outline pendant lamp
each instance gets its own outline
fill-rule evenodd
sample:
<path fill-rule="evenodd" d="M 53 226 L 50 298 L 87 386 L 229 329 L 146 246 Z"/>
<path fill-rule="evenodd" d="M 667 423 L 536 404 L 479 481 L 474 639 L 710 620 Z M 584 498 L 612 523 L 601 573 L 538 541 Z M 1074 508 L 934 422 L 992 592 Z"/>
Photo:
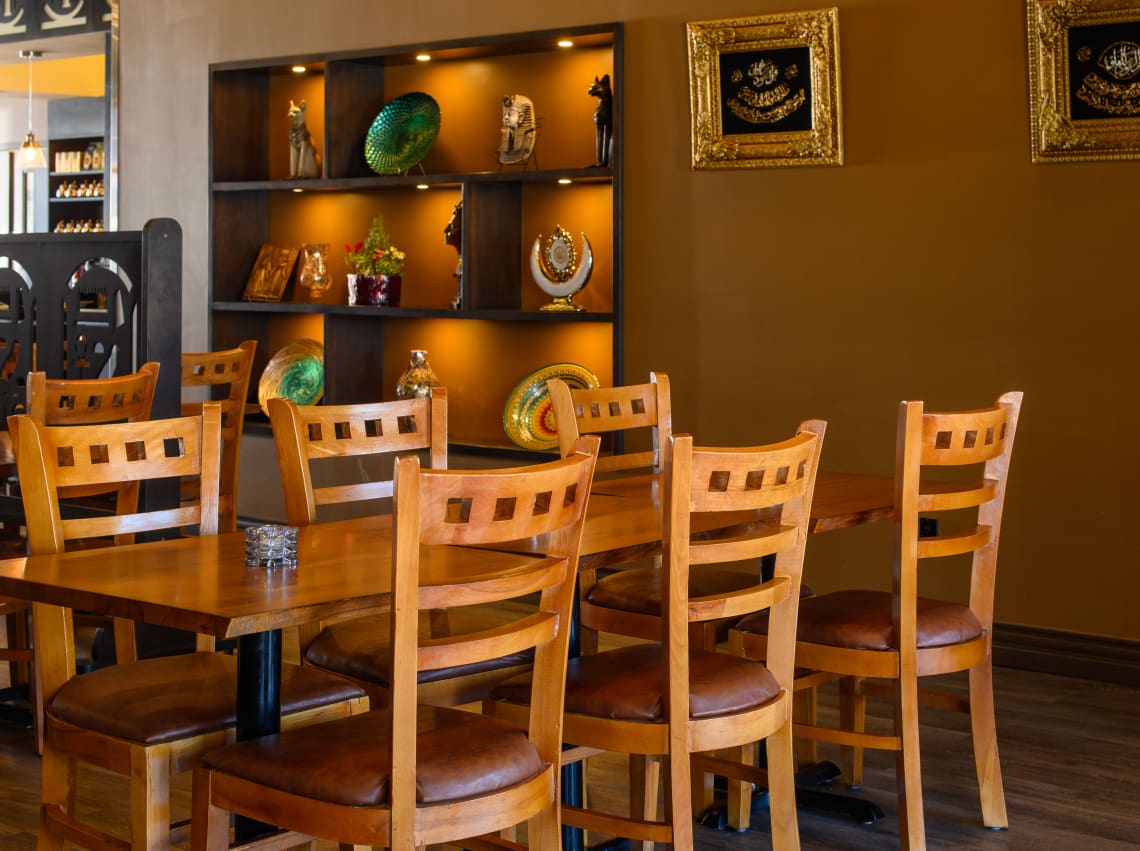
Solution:
<path fill-rule="evenodd" d="M 18 157 L 18 166 L 24 170 L 43 169 L 47 167 L 46 157 L 43 149 L 36 140 L 32 127 L 32 106 L 33 102 L 32 73 L 32 63 L 34 59 L 42 56 L 42 52 L 33 50 L 21 50 L 19 53 L 20 57 L 28 60 L 28 133 L 20 149 Z"/>

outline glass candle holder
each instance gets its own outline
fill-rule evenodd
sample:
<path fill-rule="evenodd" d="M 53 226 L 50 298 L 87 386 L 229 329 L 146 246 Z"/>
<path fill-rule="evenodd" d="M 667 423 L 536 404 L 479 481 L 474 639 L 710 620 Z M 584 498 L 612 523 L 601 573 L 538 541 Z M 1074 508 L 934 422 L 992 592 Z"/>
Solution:
<path fill-rule="evenodd" d="M 246 565 L 269 568 L 297 566 L 297 528 L 277 525 L 263 525 L 247 528 L 246 533 Z"/>

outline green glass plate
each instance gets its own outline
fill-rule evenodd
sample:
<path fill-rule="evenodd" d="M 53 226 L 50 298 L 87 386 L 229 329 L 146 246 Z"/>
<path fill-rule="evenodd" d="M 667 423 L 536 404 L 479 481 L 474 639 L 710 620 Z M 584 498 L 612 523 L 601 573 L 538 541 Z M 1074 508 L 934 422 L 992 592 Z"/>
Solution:
<path fill-rule="evenodd" d="M 569 362 L 552 364 L 539 368 L 522 379 L 511 392 L 504 407 L 503 418 L 504 430 L 513 442 L 526 449 L 548 450 L 558 447 L 558 435 L 552 405 L 546 383 L 549 379 L 559 378 L 565 381 L 571 389 L 596 388 L 601 385 L 597 376 L 583 366 Z"/>
<path fill-rule="evenodd" d="M 428 93 L 412 92 L 398 97 L 386 104 L 374 120 L 367 134 L 365 142 L 365 157 L 368 164 L 376 173 L 383 175 L 405 173 L 421 161 L 434 143 L 440 128 L 440 112 L 438 103 Z"/>
<path fill-rule="evenodd" d="M 288 344 L 276 352 L 267 365 L 259 381 L 258 392 L 258 401 L 262 411 L 268 415 L 267 403 L 268 399 L 277 397 L 290 399 L 300 406 L 314 405 L 323 397 L 324 367 L 324 352 L 322 343 L 309 339 L 302 339 Z"/>

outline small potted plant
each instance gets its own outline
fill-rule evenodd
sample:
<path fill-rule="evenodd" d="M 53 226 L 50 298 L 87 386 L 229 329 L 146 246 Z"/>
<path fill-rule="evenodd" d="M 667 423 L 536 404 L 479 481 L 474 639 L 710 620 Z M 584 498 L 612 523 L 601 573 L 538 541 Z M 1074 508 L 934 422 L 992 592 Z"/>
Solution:
<path fill-rule="evenodd" d="M 365 239 L 354 246 L 345 244 L 346 262 L 351 271 L 349 285 L 350 303 L 399 307 L 405 253 L 394 246 L 383 224 L 383 216 L 377 216 L 373 220 Z"/>

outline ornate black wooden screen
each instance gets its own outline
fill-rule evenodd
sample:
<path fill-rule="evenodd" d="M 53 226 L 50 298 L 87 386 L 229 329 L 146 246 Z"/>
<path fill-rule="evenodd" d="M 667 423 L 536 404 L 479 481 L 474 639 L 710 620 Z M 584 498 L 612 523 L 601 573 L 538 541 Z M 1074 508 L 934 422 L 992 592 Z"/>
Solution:
<path fill-rule="evenodd" d="M 154 360 L 162 364 L 153 412 L 154 417 L 177 416 L 179 411 L 181 335 L 181 228 L 173 219 L 154 219 L 140 231 L 87 234 L 31 234 L 0 237 L 0 389 L 0 428 L 6 428 L 6 416 L 24 409 L 26 376 L 31 369 L 43 370 L 49 377 L 90 378 L 134 372 L 141 363 Z"/>

